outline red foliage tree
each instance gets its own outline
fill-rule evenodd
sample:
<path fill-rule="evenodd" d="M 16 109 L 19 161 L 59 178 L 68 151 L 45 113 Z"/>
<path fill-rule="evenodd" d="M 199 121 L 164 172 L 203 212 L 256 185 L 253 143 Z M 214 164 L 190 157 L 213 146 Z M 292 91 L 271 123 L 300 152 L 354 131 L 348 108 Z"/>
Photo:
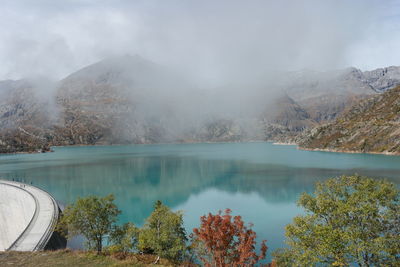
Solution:
<path fill-rule="evenodd" d="M 252 266 L 266 257 L 267 248 L 266 241 L 262 241 L 260 255 L 257 255 L 255 251 L 256 240 L 256 233 L 250 229 L 252 226 L 246 227 L 240 215 L 232 217 L 231 210 L 227 209 L 223 215 L 221 211 L 218 214 L 214 215 L 210 213 L 206 216 L 200 217 L 201 223 L 200 228 L 193 228 L 193 242 L 200 253 L 198 253 L 199 258 L 205 266 L 214 266 L 218 267 L 233 266 Z"/>

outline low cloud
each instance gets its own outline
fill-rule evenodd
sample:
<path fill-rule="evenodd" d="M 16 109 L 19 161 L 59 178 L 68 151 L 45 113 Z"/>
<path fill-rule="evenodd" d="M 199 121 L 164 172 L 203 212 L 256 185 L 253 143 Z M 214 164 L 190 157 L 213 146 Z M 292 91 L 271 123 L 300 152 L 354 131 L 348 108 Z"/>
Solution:
<path fill-rule="evenodd" d="M 274 75 L 275 70 L 326 69 L 340 68 L 352 65 L 367 68 L 379 67 L 385 64 L 395 64 L 400 58 L 393 49 L 400 44 L 398 14 L 390 10 L 396 5 L 396 1 L 353 1 L 313 0 L 295 1 L 285 0 L 263 1 L 259 0 L 245 1 L 182 1 L 178 0 L 106 1 L 52 1 L 4 0 L 0 9 L 0 34 L 2 38 L 0 45 L 0 78 L 5 79 L 39 75 L 59 79 L 86 65 L 110 56 L 125 54 L 138 54 L 155 62 L 183 71 L 201 86 L 208 87 L 245 83 Z"/>

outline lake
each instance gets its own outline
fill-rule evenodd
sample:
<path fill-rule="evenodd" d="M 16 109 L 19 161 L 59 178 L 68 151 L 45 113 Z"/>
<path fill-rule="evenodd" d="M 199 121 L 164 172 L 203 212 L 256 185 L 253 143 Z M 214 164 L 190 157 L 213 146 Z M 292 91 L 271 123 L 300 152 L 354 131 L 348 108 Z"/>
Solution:
<path fill-rule="evenodd" d="M 284 246 L 284 227 L 295 216 L 303 212 L 295 203 L 302 192 L 313 192 L 315 182 L 340 175 L 356 173 L 373 177 L 385 178 L 400 185 L 400 156 L 319 152 L 297 150 L 295 146 L 281 146 L 268 143 L 229 143 L 207 144 L 181 144 L 71 147 L 56 147 L 54 153 L 5 155 L 0 155 L 0 177 L 11 180 L 17 178 L 49 191 L 59 202 L 68 203 L 75 201 L 77 197 L 92 195 L 102 196 L 112 193 L 116 196 L 116 203 L 122 211 L 120 222 L 132 221 L 138 225 L 142 225 L 146 217 L 150 216 L 155 200 L 161 200 L 174 210 L 180 210 L 184 212 L 185 225 L 188 232 L 199 225 L 199 217 L 209 212 L 215 212 L 229 208 L 236 214 L 241 215 L 245 221 L 253 223 L 259 239 L 266 239 L 270 254 L 274 249 Z"/>

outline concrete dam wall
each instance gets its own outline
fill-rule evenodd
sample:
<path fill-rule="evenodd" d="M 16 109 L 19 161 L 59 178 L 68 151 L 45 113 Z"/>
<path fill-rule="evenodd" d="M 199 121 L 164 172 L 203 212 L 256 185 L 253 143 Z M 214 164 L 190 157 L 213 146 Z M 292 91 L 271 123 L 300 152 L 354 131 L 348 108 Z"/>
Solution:
<path fill-rule="evenodd" d="M 65 248 L 66 244 L 66 240 L 55 232 L 55 228 L 59 218 L 61 211 L 57 203 L 53 197 L 45 191 L 30 185 L 10 181 L 0 180 L 0 251 L 14 250 L 19 251 L 35 251 L 39 250 Z"/>

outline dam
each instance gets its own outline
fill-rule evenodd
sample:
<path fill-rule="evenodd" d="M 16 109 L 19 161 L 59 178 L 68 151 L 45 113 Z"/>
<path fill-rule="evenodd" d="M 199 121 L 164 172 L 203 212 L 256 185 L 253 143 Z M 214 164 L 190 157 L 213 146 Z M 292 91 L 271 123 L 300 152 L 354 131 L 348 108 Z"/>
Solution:
<path fill-rule="evenodd" d="M 67 241 L 59 235 L 55 230 L 61 211 L 55 199 L 47 192 L 31 185 L 12 181 L 0 180 L 0 251 L 37 251 L 47 249 L 56 249 L 65 247 Z"/>

